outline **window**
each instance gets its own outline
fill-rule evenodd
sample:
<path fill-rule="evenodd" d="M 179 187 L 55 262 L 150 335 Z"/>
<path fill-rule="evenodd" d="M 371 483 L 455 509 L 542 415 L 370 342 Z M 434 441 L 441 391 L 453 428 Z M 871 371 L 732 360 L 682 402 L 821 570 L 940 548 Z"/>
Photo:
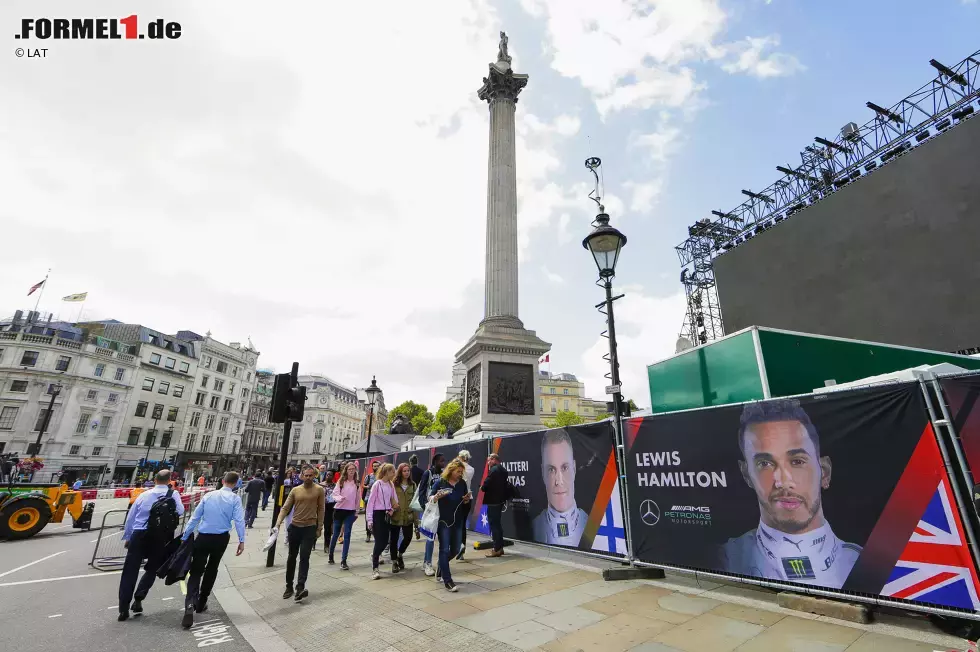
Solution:
<path fill-rule="evenodd" d="M 91 401 L 95 401 L 97 400 L 98 394 L 97 390 L 88 390 L 86 398 L 86 400 Z"/>
<path fill-rule="evenodd" d="M 291 453 L 293 454 L 297 454 L 298 452 L 298 441 L 293 441 L 292 446 Z"/>
<path fill-rule="evenodd" d="M 215 415 L 212 414 L 207 416 L 205 424 L 205 430 L 212 430 L 214 425 Z"/>
<path fill-rule="evenodd" d="M 163 433 L 161 444 L 164 448 L 169 448 L 171 441 L 172 434 L 172 430 L 168 430 Z"/>
<path fill-rule="evenodd" d="M 227 373 L 227 363 L 223 361 L 219 361 L 216 366 L 216 371 L 223 374 Z"/>
<path fill-rule="evenodd" d="M 148 405 L 148 403 L 144 401 L 140 401 L 137 405 L 135 416 L 138 417 L 145 417 Z"/>
<path fill-rule="evenodd" d="M 97 377 L 102 377 L 105 371 L 106 365 L 102 363 L 96 364 L 94 375 Z"/>
<path fill-rule="evenodd" d="M 202 359 L 204 360 L 204 367 L 208 369 L 210 369 L 212 364 L 212 357 L 210 356 L 206 356 Z"/>
<path fill-rule="evenodd" d="M 185 362 L 181 362 L 179 366 L 179 371 L 182 373 L 188 373 L 189 371 L 189 363 Z"/>
<path fill-rule="evenodd" d="M 211 435 L 203 435 L 201 443 L 201 452 L 208 452 L 210 447 Z"/>
<path fill-rule="evenodd" d="M 12 430 L 19 410 L 19 407 L 3 407 L 0 413 L 0 430 Z"/>
<path fill-rule="evenodd" d="M 28 388 L 28 381 L 24 380 L 16 380 L 11 382 L 10 391 L 13 392 L 26 392 Z"/>
<path fill-rule="evenodd" d="M 170 383 L 167 381 L 161 381 L 159 386 L 158 393 L 163 394 L 168 394 L 170 387 Z"/>
<path fill-rule="evenodd" d="M 184 450 L 192 451 L 195 443 L 196 437 L 195 433 L 194 435 L 189 433 L 186 440 Z"/>
<path fill-rule="evenodd" d="M 211 376 L 205 375 L 203 376 L 202 377 L 202 381 L 201 386 L 207 388 L 208 384 L 210 377 Z"/>
<path fill-rule="evenodd" d="M 242 423 L 240 420 L 236 420 L 236 426 L 235 430 L 236 434 L 240 434 L 241 433 L 241 429 Z"/>
<path fill-rule="evenodd" d="M 152 418 L 155 420 L 159 420 L 163 415 L 164 404 L 155 404 L 152 413 Z"/>
<path fill-rule="evenodd" d="M 248 372 L 247 375 L 247 381 L 249 381 L 250 383 L 251 377 L 251 372 Z"/>
<path fill-rule="evenodd" d="M 219 406 L 220 401 L 220 397 L 218 396 L 212 396 L 210 402 L 210 408 L 217 409 Z"/>
<path fill-rule="evenodd" d="M 25 351 L 22 356 L 20 366 L 35 366 L 38 360 L 39 352 L 35 351 Z"/>
<path fill-rule="evenodd" d="M 249 394 L 249 392 L 248 388 L 243 387 L 242 390 L 241 394 L 242 398 L 247 399 Z"/>
<path fill-rule="evenodd" d="M 229 420 L 227 417 L 222 417 L 219 423 L 219 429 L 218 427 L 219 432 L 227 432 Z"/>
<path fill-rule="evenodd" d="M 35 424 L 34 431 L 40 431 L 45 420 L 45 418 L 48 414 L 48 409 L 45 408 L 38 413 L 37 419 Z M 54 419 L 54 414 L 52 414 L 50 420 L 52 423 Z M 48 425 L 50 426 L 50 421 Z"/>
<path fill-rule="evenodd" d="M 144 445 L 151 448 L 155 443 L 156 433 L 156 429 L 148 429 L 145 438 Z"/>
<path fill-rule="evenodd" d="M 142 389 L 148 391 L 152 391 L 155 382 L 155 378 L 144 378 Z"/>
<path fill-rule="evenodd" d="M 323 429 L 318 427 L 315 431 L 314 438 L 316 440 L 318 440 L 322 439 L 323 433 Z"/>
<path fill-rule="evenodd" d="M 221 380 L 216 378 L 214 382 L 214 390 L 217 391 L 222 391 L 224 386 L 224 381 Z"/>
<path fill-rule="evenodd" d="M 544 410 L 544 406 L 543 399 L 542 397 L 540 400 L 539 398 L 539 408 L 542 412 Z"/>
<path fill-rule="evenodd" d="M 235 386 L 236 386 L 235 383 L 230 383 L 229 386 L 229 394 L 234 394 Z"/>
<path fill-rule="evenodd" d="M 567 388 L 563 389 L 563 395 L 567 395 L 569 394 L 569 390 Z"/>
<path fill-rule="evenodd" d="M 233 404 L 235 402 L 231 399 L 225 399 L 224 404 L 224 408 L 223 406 L 224 411 L 231 411 L 233 408 Z"/>
<path fill-rule="evenodd" d="M 224 445 L 225 439 L 224 437 L 217 437 L 215 443 L 215 447 L 214 452 L 218 453 L 223 452 Z"/>
<path fill-rule="evenodd" d="M 293 427 L 292 431 L 294 438 L 298 438 L 301 436 L 302 428 L 298 427 Z"/>
<path fill-rule="evenodd" d="M 175 407 L 171 407 L 168 412 L 167 421 L 172 422 L 176 422 L 179 410 L 179 408 Z"/>
<path fill-rule="evenodd" d="M 103 447 L 94 447 L 92 453 L 93 456 L 98 457 L 102 455 Z"/>
<path fill-rule="evenodd" d="M 81 445 L 73 445 L 70 447 L 69 454 L 71 456 L 75 456 L 79 455 L 81 449 Z"/>
<path fill-rule="evenodd" d="M 83 412 L 80 416 L 75 430 L 75 434 L 85 434 L 92 416 L 92 413 L 87 413 Z"/>
<path fill-rule="evenodd" d="M 176 365 L 176 360 L 173 358 L 169 358 L 169 356 L 166 360 L 165 367 L 170 370 L 171 370 L 175 369 Z"/>
<path fill-rule="evenodd" d="M 313 453 L 317 455 L 320 451 L 320 442 L 314 442 L 313 445 Z"/>
<path fill-rule="evenodd" d="M 184 390 L 184 386 L 182 385 L 174 385 L 173 396 L 176 398 L 181 398 Z"/>
<path fill-rule="evenodd" d="M 244 414 L 246 405 L 244 401 L 241 403 L 240 412 L 242 414 Z"/>
<path fill-rule="evenodd" d="M 199 425 L 201 413 L 199 412 L 193 412 L 190 423 L 190 427 L 196 427 Z"/>
<path fill-rule="evenodd" d="M 569 411 L 569 400 L 565 399 L 564 402 L 564 408 L 563 406 L 564 411 Z"/>
<path fill-rule="evenodd" d="M 115 375 L 115 380 L 118 381 L 122 381 L 124 377 L 125 373 L 125 369 L 123 368 L 117 368 Z"/>
<path fill-rule="evenodd" d="M 104 436 L 108 434 L 112 418 L 111 416 L 103 415 L 101 421 L 98 432 L 99 436 Z"/>
<path fill-rule="evenodd" d="M 107 400 L 108 405 L 109 404 L 113 404 L 117 403 L 118 399 L 118 394 L 116 393 L 109 393 Z"/>
<path fill-rule="evenodd" d="M 236 440 L 232 442 L 232 454 L 237 453 L 238 447 L 238 441 Z"/>
<path fill-rule="evenodd" d="M 551 412 L 553 413 L 557 412 L 557 401 L 555 400 L 551 400 L 550 404 Z"/>
<path fill-rule="evenodd" d="M 549 389 L 551 394 L 555 394 L 556 392 L 556 388 L 553 387 Z"/>
<path fill-rule="evenodd" d="M 237 377 L 239 370 L 239 369 L 237 366 L 233 368 L 232 375 L 235 377 Z"/>
<path fill-rule="evenodd" d="M 149 362 L 155 365 L 159 365 L 161 360 L 161 355 L 158 353 L 155 353 L 151 354 Z"/>
<path fill-rule="evenodd" d="M 127 441 L 127 445 L 133 446 L 138 445 L 140 437 L 141 432 L 141 428 L 137 427 L 132 427 L 130 430 Z"/>
<path fill-rule="evenodd" d="M 202 406 L 204 405 L 206 398 L 206 394 L 203 392 L 198 392 L 195 399 L 195 405 Z"/>

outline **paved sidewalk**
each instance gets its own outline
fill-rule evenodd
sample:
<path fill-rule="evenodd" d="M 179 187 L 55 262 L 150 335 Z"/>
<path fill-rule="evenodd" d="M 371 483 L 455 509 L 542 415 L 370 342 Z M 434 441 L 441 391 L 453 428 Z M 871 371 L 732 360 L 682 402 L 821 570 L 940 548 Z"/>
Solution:
<path fill-rule="evenodd" d="M 512 546 L 505 557 L 491 560 L 469 548 L 466 562 L 454 562 L 453 576 L 461 590 L 453 595 L 420 571 L 424 540 L 413 541 L 405 557 L 407 570 L 394 576 L 388 563 L 382 567 L 382 580 L 372 580 L 368 545 L 364 541 L 363 515 L 356 521 L 347 573 L 335 565 L 328 565 L 321 541 L 313 554 L 307 586 L 311 595 L 300 604 L 281 598 L 284 587 L 284 556 L 279 545 L 275 568 L 265 568 L 265 553 L 260 552 L 271 520 L 271 510 L 260 514 L 242 556 L 225 555 L 230 576 L 242 598 L 291 647 L 302 652 L 369 650 L 376 652 L 421 652 L 462 648 L 467 652 L 542 650 L 554 652 L 674 652 L 737 652 L 924 652 L 966 648 L 965 642 L 936 632 L 925 620 L 883 616 L 872 625 L 860 626 L 779 608 L 772 592 L 694 580 L 676 574 L 660 581 L 606 582 L 601 579 L 602 562 L 527 546 Z"/>

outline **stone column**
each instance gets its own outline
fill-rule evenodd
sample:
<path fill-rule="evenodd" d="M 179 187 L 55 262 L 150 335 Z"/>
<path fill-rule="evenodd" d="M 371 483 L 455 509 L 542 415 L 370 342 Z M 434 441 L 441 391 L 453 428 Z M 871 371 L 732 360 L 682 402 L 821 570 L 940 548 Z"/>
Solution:
<path fill-rule="evenodd" d="M 478 93 L 480 99 L 488 102 L 490 115 L 490 140 L 489 144 L 485 284 L 485 314 L 482 324 L 524 328 L 518 316 L 518 248 L 515 133 L 515 110 L 518 96 L 527 83 L 527 75 L 514 74 L 507 62 L 499 61 L 490 65 L 489 74 Z"/>

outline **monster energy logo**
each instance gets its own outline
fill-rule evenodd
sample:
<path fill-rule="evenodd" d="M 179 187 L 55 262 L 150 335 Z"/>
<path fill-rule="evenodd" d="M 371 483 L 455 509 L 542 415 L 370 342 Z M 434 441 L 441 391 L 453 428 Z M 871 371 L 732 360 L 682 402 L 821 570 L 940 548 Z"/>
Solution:
<path fill-rule="evenodd" d="M 569 537 L 569 528 L 567 523 L 561 522 L 557 524 L 557 532 L 559 537 Z"/>
<path fill-rule="evenodd" d="M 792 557 L 788 558 L 782 558 L 782 565 L 788 579 L 814 579 L 815 575 L 810 561 L 808 557 Z"/>

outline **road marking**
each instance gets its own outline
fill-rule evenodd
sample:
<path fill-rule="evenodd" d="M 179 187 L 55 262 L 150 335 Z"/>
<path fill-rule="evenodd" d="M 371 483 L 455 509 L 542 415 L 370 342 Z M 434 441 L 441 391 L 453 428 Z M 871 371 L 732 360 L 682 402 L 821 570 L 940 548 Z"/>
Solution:
<path fill-rule="evenodd" d="M 39 563 L 47 560 L 64 553 L 65 551 L 61 551 L 45 557 L 21 566 L 5 572 L 0 574 L 0 578 Z"/>
<path fill-rule="evenodd" d="M 56 614 L 52 615 L 49 615 L 48 618 L 57 618 L 62 616 L 62 614 Z"/>
<path fill-rule="evenodd" d="M 180 583 L 180 589 L 182 593 L 185 597 L 187 593 L 186 582 L 185 580 L 181 580 Z"/>
<path fill-rule="evenodd" d="M 120 530 L 120 531 L 112 534 L 101 537 L 102 540 L 104 540 L 114 536 L 117 536 L 124 533 L 124 530 Z M 100 540 L 98 537 L 97 539 L 91 540 L 90 543 L 95 543 L 99 541 Z"/>
<path fill-rule="evenodd" d="M 164 601 L 167 601 L 175 599 L 172 597 L 166 597 L 161 599 Z"/>
<path fill-rule="evenodd" d="M 122 571 L 109 571 L 107 572 L 101 572 L 79 575 L 67 576 L 32 580 L 15 582 L 0 583 L 0 587 L 23 585 L 48 582 L 60 581 L 88 577 L 101 577 L 119 575 Z"/>

